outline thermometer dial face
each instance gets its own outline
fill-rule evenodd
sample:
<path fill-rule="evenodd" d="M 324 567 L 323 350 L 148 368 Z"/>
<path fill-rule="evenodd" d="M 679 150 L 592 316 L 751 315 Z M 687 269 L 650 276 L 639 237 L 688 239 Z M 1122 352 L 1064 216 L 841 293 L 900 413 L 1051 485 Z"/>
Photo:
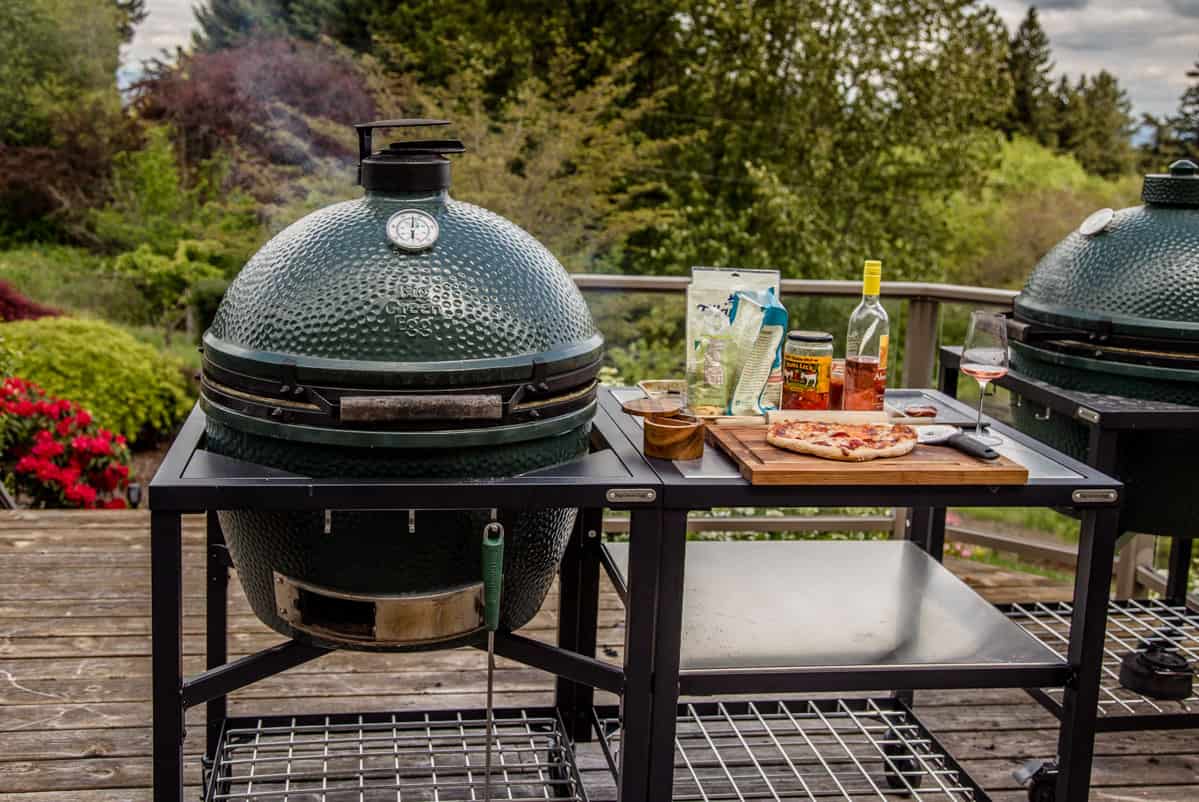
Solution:
<path fill-rule="evenodd" d="M 433 246 L 439 237 L 439 226 L 435 219 L 426 212 L 415 209 L 407 209 L 396 212 L 387 221 L 386 232 L 390 241 L 403 250 L 412 252 L 425 250 Z"/>

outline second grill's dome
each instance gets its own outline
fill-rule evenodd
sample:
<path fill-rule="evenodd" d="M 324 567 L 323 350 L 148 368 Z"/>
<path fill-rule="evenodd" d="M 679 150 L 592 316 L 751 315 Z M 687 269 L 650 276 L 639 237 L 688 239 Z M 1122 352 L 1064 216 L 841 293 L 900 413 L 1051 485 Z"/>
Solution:
<path fill-rule="evenodd" d="M 1169 175 L 1146 175 L 1142 196 L 1146 204 L 1117 211 L 1106 209 L 1095 212 L 1038 263 L 1015 304 L 1016 315 L 1023 320 L 1076 329 L 1162 341 L 1199 341 L 1199 202 L 1199 167 L 1184 159 L 1171 165 Z"/>

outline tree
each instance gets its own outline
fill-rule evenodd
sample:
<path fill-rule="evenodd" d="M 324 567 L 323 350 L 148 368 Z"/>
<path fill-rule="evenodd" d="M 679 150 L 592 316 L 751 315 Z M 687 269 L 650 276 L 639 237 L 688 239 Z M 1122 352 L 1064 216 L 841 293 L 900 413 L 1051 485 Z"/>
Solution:
<path fill-rule="evenodd" d="M 1178 134 L 1180 146 L 1180 155 L 1186 155 L 1193 159 L 1199 158 L 1199 60 L 1192 69 L 1188 70 L 1186 76 L 1196 80 L 1184 92 L 1180 99 L 1178 115 L 1171 120 Z"/>
<path fill-rule="evenodd" d="M 1063 76 L 1056 93 L 1057 127 L 1059 149 L 1075 156 L 1085 169 L 1103 177 L 1113 178 L 1131 171 L 1135 164 L 1135 155 L 1131 143 L 1134 121 L 1131 115 L 1131 101 L 1114 76 L 1106 71 L 1101 71 L 1093 77 L 1081 76 L 1073 87 Z"/>
<path fill-rule="evenodd" d="M 1031 6 L 1010 42 L 1007 63 L 1013 85 L 1013 100 L 1008 127 L 1010 133 L 1021 133 L 1044 144 L 1052 144 L 1054 137 L 1052 107 L 1052 82 L 1050 76 L 1054 66 L 1051 57 L 1049 40 L 1040 24 L 1036 8 Z"/>
<path fill-rule="evenodd" d="M 147 13 L 145 6 L 146 0 L 114 0 L 116 7 L 122 18 L 120 29 L 123 41 L 127 43 L 131 41 L 133 36 L 135 27 L 146 19 Z"/>
<path fill-rule="evenodd" d="M 208 0 L 194 9 L 199 29 L 192 37 L 198 49 L 211 52 L 241 45 L 253 38 L 288 36 L 309 40 L 327 35 L 358 50 L 365 50 L 369 45 L 368 21 L 372 13 L 372 4 L 364 0 Z M 442 5 L 439 13 L 452 17 Z"/>

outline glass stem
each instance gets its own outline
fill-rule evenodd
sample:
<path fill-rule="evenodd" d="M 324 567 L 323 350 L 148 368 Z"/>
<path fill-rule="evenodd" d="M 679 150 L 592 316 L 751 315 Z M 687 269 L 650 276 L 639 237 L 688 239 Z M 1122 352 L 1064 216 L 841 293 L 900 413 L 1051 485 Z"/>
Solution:
<path fill-rule="evenodd" d="M 976 436 L 981 437 L 983 433 L 981 422 L 982 413 L 985 396 L 985 389 L 987 385 L 987 381 L 979 381 L 980 391 L 980 396 L 978 408 L 978 413 L 976 421 Z"/>

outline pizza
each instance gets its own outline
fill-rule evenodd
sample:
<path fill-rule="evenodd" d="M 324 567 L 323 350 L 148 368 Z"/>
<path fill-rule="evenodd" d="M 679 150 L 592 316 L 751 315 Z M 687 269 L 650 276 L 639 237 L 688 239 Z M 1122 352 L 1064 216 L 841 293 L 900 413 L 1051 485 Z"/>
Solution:
<path fill-rule="evenodd" d="M 766 441 L 777 447 L 803 454 L 840 461 L 861 461 L 902 456 L 911 452 L 917 444 L 917 434 L 911 426 L 886 424 L 844 424 L 801 421 L 785 421 L 770 425 L 767 431 Z"/>

